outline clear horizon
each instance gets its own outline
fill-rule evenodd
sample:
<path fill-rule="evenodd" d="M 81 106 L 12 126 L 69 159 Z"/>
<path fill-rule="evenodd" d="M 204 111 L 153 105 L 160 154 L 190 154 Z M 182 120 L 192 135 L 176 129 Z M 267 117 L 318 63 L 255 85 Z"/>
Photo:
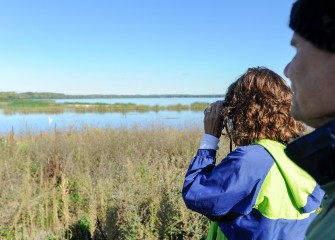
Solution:
<path fill-rule="evenodd" d="M 162 95 L 166 94 L 223 95 L 230 84 L 249 67 L 265 66 L 275 71 L 282 76 L 284 67 L 294 54 L 294 50 L 290 45 L 291 31 L 288 26 L 290 9 L 294 0 L 287 0 L 271 2 L 265 0 L 245 1 L 218 1 L 205 2 L 198 0 L 175 1 L 171 0 L 115 1 L 102 0 L 97 2 L 82 0 L 67 1 L 63 0 L 55 1 L 32 0 L 28 1 L 13 0 L 2 2 L 0 6 L 0 67 L 1 91 L 26 92 L 50 92 L 71 95 L 87 95 L 91 94 L 112 95 Z"/>
<path fill-rule="evenodd" d="M 225 94 L 191 94 L 187 93 L 173 94 L 98 94 L 94 93 L 84 94 L 67 94 L 59 92 L 44 92 L 28 91 L 24 92 L 6 91 L 0 91 L 0 93 L 9 93 L 13 92 L 17 94 L 24 94 L 28 93 L 39 94 L 43 93 L 48 94 L 62 94 L 66 96 L 90 96 L 94 95 L 103 96 L 183 96 L 181 97 L 188 96 L 221 96 Z"/>

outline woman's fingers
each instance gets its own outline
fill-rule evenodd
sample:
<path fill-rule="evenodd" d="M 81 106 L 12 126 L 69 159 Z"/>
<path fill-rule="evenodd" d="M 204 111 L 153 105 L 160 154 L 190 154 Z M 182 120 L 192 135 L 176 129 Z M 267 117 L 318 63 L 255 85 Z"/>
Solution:
<path fill-rule="evenodd" d="M 208 134 L 212 135 L 219 138 L 221 135 L 223 128 L 223 118 L 221 114 L 221 113 L 223 106 L 223 101 L 216 101 L 206 108 L 204 112 L 205 113 L 204 122 L 205 133 Z"/>

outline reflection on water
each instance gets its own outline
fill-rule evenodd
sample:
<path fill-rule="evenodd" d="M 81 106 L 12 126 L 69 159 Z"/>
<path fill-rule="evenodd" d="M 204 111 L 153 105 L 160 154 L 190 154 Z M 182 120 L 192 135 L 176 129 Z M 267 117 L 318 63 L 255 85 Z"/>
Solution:
<path fill-rule="evenodd" d="M 203 116 L 203 112 L 195 112 L 187 110 L 189 111 L 162 111 L 156 112 L 150 111 L 141 113 L 137 112 L 121 113 L 84 113 L 66 112 L 59 114 L 48 113 L 22 114 L 17 113 L 12 115 L 6 115 L 2 112 L 0 112 L 0 133 L 3 134 L 7 133 L 13 130 L 16 134 L 24 134 L 28 132 L 34 133 L 42 131 L 54 131 L 55 129 L 65 130 L 70 128 L 73 129 L 80 129 L 84 127 L 113 128 L 125 127 L 130 128 L 136 125 L 137 126 L 145 128 L 154 125 L 170 126 L 180 128 L 194 126 L 202 126 Z"/>
<path fill-rule="evenodd" d="M 189 105 L 196 102 L 209 103 L 217 101 L 215 100 L 219 100 L 221 99 L 213 98 L 206 98 L 198 97 L 200 98 L 193 97 L 189 97 L 191 98 L 117 98 L 95 99 L 55 99 L 56 103 L 92 103 L 90 104 L 99 103 L 113 104 L 118 103 L 126 104 L 130 103 L 139 105 L 156 106 L 154 105 L 164 106 L 180 104 L 185 105 Z"/>
<path fill-rule="evenodd" d="M 28 132 L 53 131 L 56 129 L 60 130 L 73 129 L 79 129 L 85 127 L 112 128 L 126 127 L 130 128 L 134 126 L 145 127 L 149 127 L 153 125 L 171 126 L 180 128 L 187 127 L 202 127 L 203 119 L 203 111 L 199 111 L 183 110 L 179 111 L 167 110 L 139 112 L 92 112 L 87 110 L 65 109 L 67 110 L 57 108 L 56 111 L 36 112 L 5 112 L 0 110 L 0 134 L 4 134 L 13 130 L 16 133 L 20 133 L 24 134 Z M 54 100 L 58 103 L 70 102 L 91 103 L 105 103 L 109 104 L 122 103 L 132 103 L 140 105 L 155 106 L 166 106 L 178 104 L 187 105 L 197 102 L 210 103 L 220 99 L 213 98 L 120 98 L 118 99 L 114 98 L 112 99 L 66 99 Z"/>

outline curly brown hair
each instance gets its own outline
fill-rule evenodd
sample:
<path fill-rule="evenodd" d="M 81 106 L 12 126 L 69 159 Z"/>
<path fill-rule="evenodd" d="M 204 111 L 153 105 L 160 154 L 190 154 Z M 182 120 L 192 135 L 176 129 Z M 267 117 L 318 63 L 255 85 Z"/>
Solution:
<path fill-rule="evenodd" d="M 294 120 L 290 115 L 291 109 L 291 105 L 292 91 L 283 78 L 274 72 L 264 67 L 250 68 L 233 83 L 229 87 L 225 96 L 225 101 L 222 113 L 223 117 L 228 123 L 228 129 L 234 144 L 240 146 L 252 144 L 257 140 L 264 139 L 269 139 L 283 142 L 287 142 L 292 138 L 300 136 L 304 129 L 304 125 Z"/>

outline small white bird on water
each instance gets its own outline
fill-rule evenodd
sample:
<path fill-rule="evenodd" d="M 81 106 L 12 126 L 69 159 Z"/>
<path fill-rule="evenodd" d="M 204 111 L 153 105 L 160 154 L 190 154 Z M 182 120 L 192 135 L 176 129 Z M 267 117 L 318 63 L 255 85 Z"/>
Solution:
<path fill-rule="evenodd" d="M 48 118 L 49 125 L 50 125 L 52 121 L 52 119 L 49 115 Z"/>

